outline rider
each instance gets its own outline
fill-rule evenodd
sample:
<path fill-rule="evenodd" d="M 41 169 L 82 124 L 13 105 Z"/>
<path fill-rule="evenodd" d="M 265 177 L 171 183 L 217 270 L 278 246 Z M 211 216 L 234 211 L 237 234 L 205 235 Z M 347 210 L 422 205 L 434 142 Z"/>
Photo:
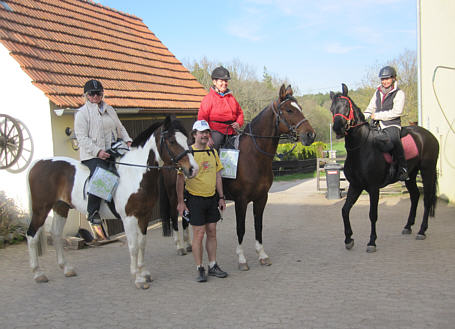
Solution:
<path fill-rule="evenodd" d="M 76 112 L 74 125 L 75 133 L 79 146 L 81 162 L 90 168 L 90 176 L 95 171 L 96 167 L 109 168 L 108 159 L 111 155 L 105 151 L 110 149 L 112 143 L 119 138 L 123 139 L 129 147 L 132 141 L 113 108 L 104 102 L 104 89 L 100 81 L 94 80 L 88 80 L 84 86 L 84 94 L 86 101 L 84 105 Z M 100 225 L 102 222 L 99 213 L 101 199 L 94 195 L 88 193 L 88 203 L 87 205 L 88 219 L 93 225 Z"/>
<path fill-rule="evenodd" d="M 392 152 L 395 159 L 398 163 L 398 176 L 399 180 L 404 181 L 409 179 L 408 174 L 406 161 L 400 136 L 401 126 L 401 120 L 405 99 L 405 93 L 397 87 L 396 70 L 390 66 L 385 66 L 380 70 L 379 75 L 381 82 L 373 96 L 368 106 L 364 112 L 365 118 L 379 121 L 380 126 L 383 130 L 390 138 L 393 144 L 393 148 Z"/>
<path fill-rule="evenodd" d="M 208 146 L 219 150 L 220 146 L 224 144 L 226 136 L 236 134 L 236 130 L 240 129 L 244 122 L 244 117 L 242 109 L 230 90 L 228 88 L 228 82 L 231 78 L 228 70 L 221 66 L 214 69 L 211 75 L 213 85 L 210 89 L 209 93 L 205 96 L 201 102 L 198 114 L 198 120 L 206 120 L 212 129 L 212 133 L 209 139 Z"/>

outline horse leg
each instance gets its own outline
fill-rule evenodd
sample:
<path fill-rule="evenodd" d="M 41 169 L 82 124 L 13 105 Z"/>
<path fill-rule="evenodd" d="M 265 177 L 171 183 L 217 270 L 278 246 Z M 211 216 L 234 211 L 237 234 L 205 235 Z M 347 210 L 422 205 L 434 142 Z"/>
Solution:
<path fill-rule="evenodd" d="M 132 216 L 128 216 L 123 220 L 125 232 L 127 238 L 128 246 L 130 254 L 130 272 L 132 276 L 135 280 L 135 284 L 137 288 L 148 289 L 150 286 L 146 279 L 141 272 L 143 264 L 143 256 L 144 252 L 142 250 L 140 257 L 139 255 L 139 251 L 141 248 L 145 248 L 145 234 L 143 234 L 139 231 L 138 219 Z M 144 237 L 142 240 L 140 237 L 141 233 Z M 139 258 L 141 258 L 139 263 Z M 139 268 L 139 264 L 141 268 Z"/>
<path fill-rule="evenodd" d="M 269 266 L 272 264 L 269 257 L 265 252 L 262 243 L 262 234 L 263 212 L 268 198 L 268 194 L 265 194 L 265 196 L 259 200 L 254 201 L 253 204 L 254 223 L 255 227 L 255 237 L 256 239 L 255 248 L 258 255 L 260 264 Z"/>
<path fill-rule="evenodd" d="M 380 189 L 376 188 L 368 191 L 370 198 L 370 209 L 369 216 L 371 224 L 371 228 L 370 239 L 367 246 L 367 252 L 375 252 L 376 250 L 376 244 L 375 242 L 377 238 L 376 229 L 376 225 L 378 213 L 379 190 Z"/>
<path fill-rule="evenodd" d="M 38 257 L 39 256 L 40 240 L 45 240 L 40 242 L 44 244 L 43 248 L 47 244 L 46 237 L 44 233 L 44 224 L 48 214 L 52 207 L 51 205 L 46 205 L 37 209 L 32 207 L 32 215 L 31 222 L 28 229 L 26 234 L 28 245 L 30 264 L 34 278 L 35 282 L 39 283 L 48 282 L 48 279 L 40 267 Z"/>
<path fill-rule="evenodd" d="M 182 220 L 183 235 L 183 239 L 184 247 L 187 252 L 192 252 L 192 246 L 190 240 L 189 228 L 188 230 L 189 223 L 185 220 Z"/>
<path fill-rule="evenodd" d="M 351 228 L 349 214 L 352 207 L 355 203 L 360 195 L 363 189 L 358 187 L 354 187 L 351 183 L 348 189 L 347 197 L 342 209 L 342 216 L 344 225 L 345 239 L 345 246 L 348 250 L 352 249 L 354 245 L 354 241 L 351 237 L 353 233 Z"/>
<path fill-rule="evenodd" d="M 177 254 L 181 256 L 186 255 L 186 252 L 182 244 L 179 233 L 178 226 L 178 216 L 171 216 L 171 218 L 173 229 L 173 239 L 177 250 Z M 184 219 L 181 220 L 184 221 Z"/>
<path fill-rule="evenodd" d="M 414 171 L 416 172 L 412 172 L 409 176 L 411 176 L 409 180 L 405 181 L 406 187 L 410 195 L 411 202 L 411 206 L 407 222 L 403 230 L 402 229 L 402 234 L 411 234 L 412 232 L 412 226 L 415 222 L 416 212 L 419 200 L 420 194 L 419 190 L 417 186 L 416 181 L 417 170 Z"/>
<path fill-rule="evenodd" d="M 236 222 L 236 228 L 238 240 L 238 245 L 236 249 L 236 254 L 238 255 L 238 259 L 239 269 L 243 271 L 249 270 L 249 267 L 243 251 L 242 245 L 243 239 L 245 232 L 245 219 L 247 207 L 247 202 L 243 200 L 235 200 Z"/>
<path fill-rule="evenodd" d="M 62 234 L 67 218 L 68 213 L 69 209 L 67 205 L 62 204 L 54 206 L 54 217 L 52 223 L 52 230 L 51 232 L 52 236 L 52 240 L 56 251 L 57 263 L 61 269 L 63 269 L 65 277 L 72 277 L 77 275 L 73 267 L 67 263 L 64 256 L 64 252 Z"/>
<path fill-rule="evenodd" d="M 415 238 L 418 240 L 423 240 L 427 237 L 425 233 L 428 227 L 428 217 L 432 216 L 433 218 L 436 205 L 437 198 L 436 193 L 437 177 L 436 168 L 435 164 L 431 169 L 423 170 L 422 168 L 421 173 L 423 182 L 424 196 L 424 211 L 422 223 L 419 231 Z"/>

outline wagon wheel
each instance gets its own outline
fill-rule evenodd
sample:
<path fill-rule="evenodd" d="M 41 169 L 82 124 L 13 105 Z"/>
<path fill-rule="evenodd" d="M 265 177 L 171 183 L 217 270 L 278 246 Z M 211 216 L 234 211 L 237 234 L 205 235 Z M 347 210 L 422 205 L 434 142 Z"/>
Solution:
<path fill-rule="evenodd" d="M 10 167 L 16 163 L 19 159 L 22 153 L 23 141 L 23 134 L 18 122 L 13 118 L 9 116 L 4 114 L 0 114 L 0 169 L 5 169 Z"/>
<path fill-rule="evenodd" d="M 17 119 L 15 119 L 19 127 L 19 129 L 22 135 L 22 150 L 15 163 L 5 169 L 9 172 L 14 173 L 18 173 L 24 171 L 32 161 L 34 152 L 34 145 L 33 140 L 31 134 L 29 130 L 24 123 Z"/>

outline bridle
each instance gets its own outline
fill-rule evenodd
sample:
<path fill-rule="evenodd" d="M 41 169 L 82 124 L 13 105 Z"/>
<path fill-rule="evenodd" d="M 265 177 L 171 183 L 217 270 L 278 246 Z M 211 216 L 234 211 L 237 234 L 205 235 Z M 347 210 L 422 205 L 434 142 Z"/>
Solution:
<path fill-rule="evenodd" d="M 353 104 L 350 98 L 349 98 L 345 96 L 337 96 L 340 98 L 347 100 L 349 105 L 350 110 L 349 111 L 348 116 L 345 115 L 341 113 L 337 113 L 333 115 L 333 121 L 334 123 L 335 117 L 340 116 L 346 120 L 347 122 L 346 124 L 345 135 L 347 135 L 348 131 L 352 128 L 365 124 L 367 122 L 362 122 L 358 124 L 352 124 L 355 118 L 354 113 Z"/>
<path fill-rule="evenodd" d="M 164 145 L 164 148 L 167 152 L 170 158 L 174 165 L 178 168 L 180 167 L 178 163 L 181 159 L 187 155 L 193 153 L 189 150 L 185 150 L 180 153 L 176 155 L 174 153 L 169 147 L 166 142 L 166 139 L 169 138 L 169 131 L 167 130 L 161 130 L 160 137 L 160 147 L 162 150 Z"/>
<path fill-rule="evenodd" d="M 305 118 L 305 117 L 295 125 L 290 125 L 283 115 L 283 113 L 281 109 L 281 106 L 285 103 L 289 101 L 295 101 L 297 104 L 297 101 L 293 96 L 287 95 L 284 100 L 279 103 L 276 110 L 275 109 L 275 101 L 274 103 L 273 101 L 271 106 L 276 118 L 276 128 L 279 132 L 279 128 L 280 122 L 283 122 L 285 126 L 286 126 L 288 130 L 287 134 L 295 141 L 298 141 L 298 137 L 297 132 L 298 127 L 305 122 L 309 120 Z"/>

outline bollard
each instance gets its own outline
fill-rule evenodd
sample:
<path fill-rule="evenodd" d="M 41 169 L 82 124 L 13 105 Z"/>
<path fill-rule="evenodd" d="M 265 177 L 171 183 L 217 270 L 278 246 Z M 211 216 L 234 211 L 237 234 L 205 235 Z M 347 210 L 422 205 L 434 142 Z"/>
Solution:
<path fill-rule="evenodd" d="M 326 175 L 327 189 L 327 193 L 326 198 L 329 199 L 339 199 L 341 198 L 340 187 L 340 171 L 342 168 L 342 166 L 336 163 L 327 163 L 324 167 L 324 168 Z"/>

